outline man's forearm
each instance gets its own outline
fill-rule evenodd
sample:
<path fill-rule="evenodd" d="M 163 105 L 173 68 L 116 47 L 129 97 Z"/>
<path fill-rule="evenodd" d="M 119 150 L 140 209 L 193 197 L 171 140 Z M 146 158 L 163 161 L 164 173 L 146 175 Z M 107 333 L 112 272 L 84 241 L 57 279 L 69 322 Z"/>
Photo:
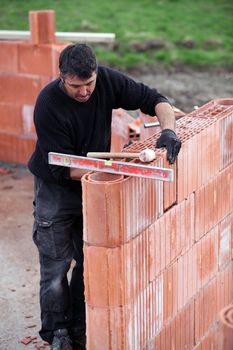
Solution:
<path fill-rule="evenodd" d="M 160 123 L 162 131 L 164 129 L 168 129 L 175 130 L 176 121 L 175 118 L 175 114 L 170 104 L 165 102 L 160 102 L 162 103 L 158 103 L 155 107 L 155 113 Z"/>

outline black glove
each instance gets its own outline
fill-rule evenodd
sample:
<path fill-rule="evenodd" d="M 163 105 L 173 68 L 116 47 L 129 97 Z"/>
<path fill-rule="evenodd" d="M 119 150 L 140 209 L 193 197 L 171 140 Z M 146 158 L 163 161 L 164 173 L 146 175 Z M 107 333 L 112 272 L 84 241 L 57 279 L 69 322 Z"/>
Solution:
<path fill-rule="evenodd" d="M 167 151 L 167 159 L 171 165 L 172 164 L 174 163 L 179 152 L 181 147 L 181 141 L 177 138 L 176 134 L 173 130 L 169 129 L 164 129 L 163 131 L 162 129 L 161 135 L 158 140 L 157 139 L 156 146 L 157 148 L 166 147 Z"/>
<path fill-rule="evenodd" d="M 127 144 L 124 144 L 123 149 L 131 145 L 132 143 L 133 145 L 133 140 L 132 142 L 131 138 Z"/>

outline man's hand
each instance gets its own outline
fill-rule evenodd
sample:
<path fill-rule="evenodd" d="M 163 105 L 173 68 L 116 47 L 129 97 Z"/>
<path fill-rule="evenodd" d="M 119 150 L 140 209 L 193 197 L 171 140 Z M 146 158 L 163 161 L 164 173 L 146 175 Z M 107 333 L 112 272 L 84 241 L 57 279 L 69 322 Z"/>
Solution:
<path fill-rule="evenodd" d="M 133 144 L 133 140 L 132 142 L 131 138 L 127 144 L 124 144 L 123 149 Z"/>
<path fill-rule="evenodd" d="M 161 135 L 158 140 L 157 139 L 156 146 L 157 148 L 166 147 L 167 151 L 167 159 L 171 165 L 172 164 L 174 163 L 179 152 L 181 147 L 181 141 L 177 138 L 176 134 L 173 130 L 169 129 L 164 129 L 163 131 L 162 129 Z"/>

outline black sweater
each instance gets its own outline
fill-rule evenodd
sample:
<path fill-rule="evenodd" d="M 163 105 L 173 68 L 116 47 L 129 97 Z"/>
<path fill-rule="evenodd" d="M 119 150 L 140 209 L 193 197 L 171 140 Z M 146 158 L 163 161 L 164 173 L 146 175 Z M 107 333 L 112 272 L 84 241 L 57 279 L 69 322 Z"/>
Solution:
<path fill-rule="evenodd" d="M 146 114 L 155 115 L 154 107 L 158 102 L 168 102 L 168 100 L 154 89 L 153 90 L 141 83 L 137 83 L 128 77 L 121 73 L 112 69 L 104 67 L 99 67 L 98 70 L 95 90 L 87 102 L 81 103 L 68 96 L 59 86 L 60 80 L 58 79 L 48 84 L 40 93 L 35 104 L 34 115 L 34 121 L 38 140 L 35 149 L 28 164 L 30 171 L 35 175 L 49 182 L 67 185 L 71 182 L 69 175 L 69 168 L 51 165 L 48 164 L 48 152 L 54 152 L 84 156 L 91 151 L 110 151 L 111 134 L 112 109 L 121 108 L 128 110 L 134 110 L 139 109 Z"/>

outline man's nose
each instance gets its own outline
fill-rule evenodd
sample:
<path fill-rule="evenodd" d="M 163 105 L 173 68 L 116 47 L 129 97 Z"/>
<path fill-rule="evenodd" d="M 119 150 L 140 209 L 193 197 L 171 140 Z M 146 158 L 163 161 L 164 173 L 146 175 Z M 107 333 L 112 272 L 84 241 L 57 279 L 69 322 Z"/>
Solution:
<path fill-rule="evenodd" d="M 83 87 L 82 85 L 79 89 L 79 93 L 83 96 L 85 96 L 87 93 L 87 87 L 85 84 Z"/>

